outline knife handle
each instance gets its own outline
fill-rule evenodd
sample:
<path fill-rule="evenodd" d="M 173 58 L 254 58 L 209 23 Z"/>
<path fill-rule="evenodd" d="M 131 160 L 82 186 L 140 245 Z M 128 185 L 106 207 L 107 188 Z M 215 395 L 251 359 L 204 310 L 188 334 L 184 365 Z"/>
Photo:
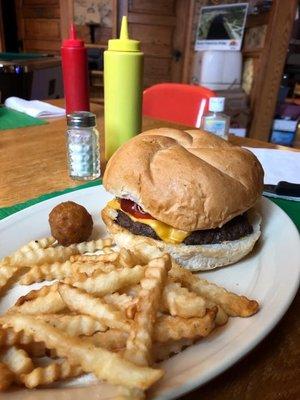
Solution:
<path fill-rule="evenodd" d="M 277 185 L 275 191 L 276 194 L 280 195 L 296 197 L 300 197 L 300 184 L 296 184 L 284 181 L 280 181 Z"/>

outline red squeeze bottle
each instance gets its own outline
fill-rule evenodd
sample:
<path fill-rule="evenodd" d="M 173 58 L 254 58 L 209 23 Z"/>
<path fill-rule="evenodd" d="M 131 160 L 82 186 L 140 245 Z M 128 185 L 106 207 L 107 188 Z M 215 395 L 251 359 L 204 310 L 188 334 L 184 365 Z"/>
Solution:
<path fill-rule="evenodd" d="M 87 51 L 82 40 L 76 38 L 76 33 L 74 25 L 73 23 L 70 28 L 70 35 L 69 39 L 64 40 L 61 48 L 62 62 L 63 77 L 64 93 L 66 101 L 66 113 L 69 114 L 76 111 L 90 111 L 89 102 L 89 88 L 88 79 L 87 56 Z"/>

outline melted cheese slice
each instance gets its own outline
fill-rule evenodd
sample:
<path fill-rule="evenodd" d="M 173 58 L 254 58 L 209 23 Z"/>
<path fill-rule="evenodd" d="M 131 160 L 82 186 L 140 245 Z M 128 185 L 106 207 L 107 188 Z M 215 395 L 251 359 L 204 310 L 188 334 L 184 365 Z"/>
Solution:
<path fill-rule="evenodd" d="M 142 223 L 147 225 L 151 227 L 155 232 L 160 239 L 167 243 L 174 244 L 179 244 L 183 242 L 185 238 L 190 234 L 188 232 L 174 228 L 169 225 L 155 219 L 149 219 L 137 218 L 126 212 L 122 210 L 120 206 L 120 203 L 116 198 L 108 203 L 108 206 L 116 210 L 120 210 L 129 216 L 133 221 Z"/>

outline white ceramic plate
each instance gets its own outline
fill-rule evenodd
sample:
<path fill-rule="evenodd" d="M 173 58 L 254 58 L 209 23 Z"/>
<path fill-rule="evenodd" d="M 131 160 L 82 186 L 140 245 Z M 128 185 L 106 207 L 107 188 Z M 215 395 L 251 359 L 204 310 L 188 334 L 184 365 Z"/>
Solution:
<path fill-rule="evenodd" d="M 262 309 L 252 318 L 231 318 L 225 327 L 217 329 L 211 336 L 163 363 L 166 373 L 163 379 L 151 391 L 151 398 L 163 400 L 176 398 L 213 378 L 231 366 L 260 342 L 268 334 L 281 318 L 291 303 L 299 286 L 300 270 L 300 242 L 297 229 L 286 214 L 272 202 L 263 198 L 258 207 L 263 217 L 262 236 L 254 251 L 242 261 L 232 266 L 201 274 L 201 276 L 221 285 L 230 290 L 259 301 Z M 92 187 L 60 196 L 35 205 L 0 221 L 0 257 L 5 256 L 30 240 L 49 235 L 48 213 L 55 205 L 63 201 L 72 200 L 84 205 L 92 215 L 95 223 L 95 236 L 104 235 L 105 231 L 99 212 L 111 197 L 102 187 Z M 20 390 L 5 394 L 5 399 L 28 399 L 32 400 L 54 398 L 68 400 L 81 399 L 88 395 L 89 399 L 112 399 L 113 393 L 108 385 L 101 384 L 79 387 L 79 383 L 86 383 L 78 380 L 71 382 L 71 387 L 61 387 L 53 389 L 40 389 L 32 392 Z M 0 303 L 0 313 L 4 312 L 20 295 L 26 292 L 28 288 L 18 286 L 9 291 Z"/>

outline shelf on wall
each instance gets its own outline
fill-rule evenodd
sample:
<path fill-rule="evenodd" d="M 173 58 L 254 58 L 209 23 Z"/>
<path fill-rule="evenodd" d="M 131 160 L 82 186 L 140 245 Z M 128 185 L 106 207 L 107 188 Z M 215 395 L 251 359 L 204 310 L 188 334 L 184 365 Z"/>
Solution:
<path fill-rule="evenodd" d="M 96 87 L 103 87 L 104 85 L 104 83 L 94 83 L 89 86 Z"/>
<path fill-rule="evenodd" d="M 107 45 L 105 44 L 88 43 L 87 43 L 84 45 L 88 48 L 92 48 L 105 49 L 107 48 Z"/>
<path fill-rule="evenodd" d="M 101 70 L 89 70 L 89 71 L 92 75 L 99 76 L 103 76 L 103 71 Z"/>

